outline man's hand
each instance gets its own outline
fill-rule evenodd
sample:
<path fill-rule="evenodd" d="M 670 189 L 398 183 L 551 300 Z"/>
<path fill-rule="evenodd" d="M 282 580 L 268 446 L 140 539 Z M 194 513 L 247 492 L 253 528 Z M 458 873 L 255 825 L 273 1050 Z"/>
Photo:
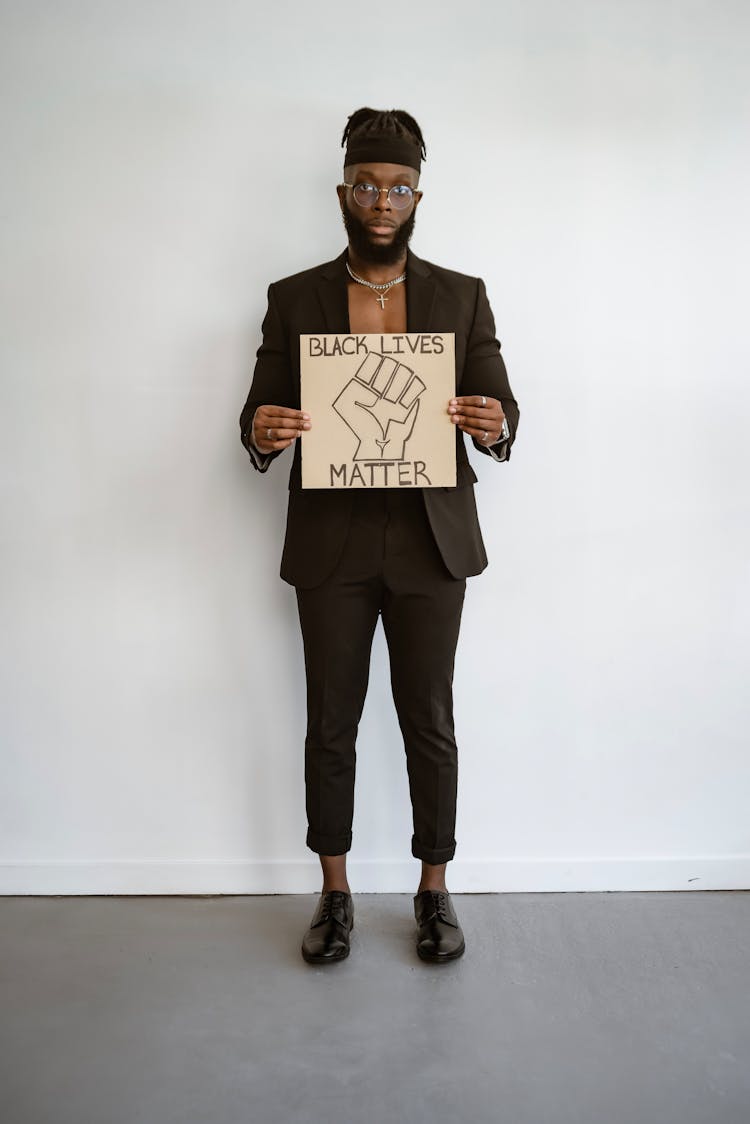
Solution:
<path fill-rule="evenodd" d="M 503 420 L 505 416 L 499 401 L 493 398 L 477 395 L 452 398 L 449 403 L 448 410 L 452 422 L 470 436 L 476 438 L 479 443 L 487 445 L 492 444 L 501 436 Z"/>
<path fill-rule="evenodd" d="M 257 408 L 254 419 L 253 432 L 254 443 L 263 454 L 285 449 L 299 437 L 302 431 L 311 428 L 310 415 L 299 410 L 272 405 L 264 405 Z"/>

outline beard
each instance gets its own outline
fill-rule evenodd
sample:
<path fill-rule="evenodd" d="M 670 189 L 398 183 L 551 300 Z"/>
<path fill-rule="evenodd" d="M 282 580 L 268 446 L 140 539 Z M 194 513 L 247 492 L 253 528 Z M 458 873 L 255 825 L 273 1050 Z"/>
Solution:
<path fill-rule="evenodd" d="M 343 219 L 351 247 L 360 259 L 374 265 L 387 265 L 394 264 L 400 260 L 405 252 L 413 231 L 415 223 L 416 207 L 409 218 L 401 226 L 396 228 L 392 241 L 387 244 L 377 244 L 372 242 L 365 223 L 352 213 L 346 204 L 342 210 Z"/>

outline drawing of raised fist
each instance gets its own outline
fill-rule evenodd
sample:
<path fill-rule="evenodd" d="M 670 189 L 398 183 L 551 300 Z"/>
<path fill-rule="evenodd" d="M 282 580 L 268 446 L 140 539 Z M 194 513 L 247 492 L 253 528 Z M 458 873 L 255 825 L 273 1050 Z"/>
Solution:
<path fill-rule="evenodd" d="M 356 373 L 343 388 L 333 403 L 333 407 L 359 440 L 353 460 L 405 460 L 405 445 L 413 431 L 419 407 L 419 398 L 425 389 L 425 384 L 413 371 L 389 356 L 369 351 Z"/>

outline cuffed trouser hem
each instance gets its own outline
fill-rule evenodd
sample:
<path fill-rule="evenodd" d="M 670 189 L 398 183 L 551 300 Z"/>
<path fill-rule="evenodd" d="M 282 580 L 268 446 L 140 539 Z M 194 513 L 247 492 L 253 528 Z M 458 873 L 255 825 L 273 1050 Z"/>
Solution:
<path fill-rule="evenodd" d="M 437 865 L 445 863 L 453 859 L 455 854 L 456 846 L 455 840 L 451 846 L 437 849 L 425 847 L 413 835 L 412 840 L 412 855 L 416 858 L 420 859 L 432 865 Z"/>
<path fill-rule="evenodd" d="M 333 836 L 320 834 L 308 829 L 306 842 L 308 847 L 316 853 L 327 856 L 333 856 L 346 853 L 351 849 L 352 841 L 352 832 L 343 835 Z"/>

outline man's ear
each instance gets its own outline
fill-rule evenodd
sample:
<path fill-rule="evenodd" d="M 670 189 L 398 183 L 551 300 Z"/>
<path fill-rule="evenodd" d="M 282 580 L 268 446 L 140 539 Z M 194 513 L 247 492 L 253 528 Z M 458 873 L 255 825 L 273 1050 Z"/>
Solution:
<path fill-rule="evenodd" d="M 340 183 L 336 188 L 337 195 L 338 197 L 341 210 L 343 210 L 345 206 L 346 192 L 346 187 Z"/>

